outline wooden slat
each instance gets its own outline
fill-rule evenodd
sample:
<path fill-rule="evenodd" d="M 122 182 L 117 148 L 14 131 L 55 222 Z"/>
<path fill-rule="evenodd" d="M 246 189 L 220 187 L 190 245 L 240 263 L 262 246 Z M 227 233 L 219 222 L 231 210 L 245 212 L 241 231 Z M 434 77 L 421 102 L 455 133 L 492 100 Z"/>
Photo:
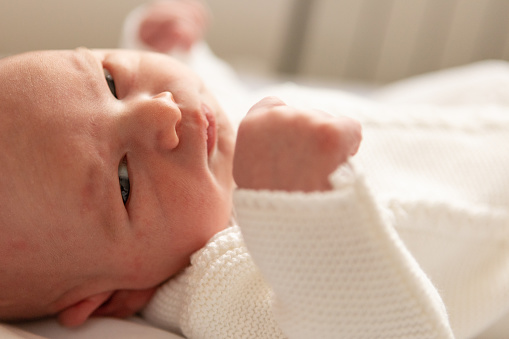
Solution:
<path fill-rule="evenodd" d="M 438 69 L 444 54 L 444 50 L 451 27 L 450 22 L 453 14 L 456 9 L 457 2 L 462 0 L 432 0 L 427 1 L 425 11 L 420 23 L 419 31 L 416 36 L 416 46 L 412 56 L 406 74 L 420 74 Z"/>
<path fill-rule="evenodd" d="M 488 2 L 487 10 L 483 17 L 483 21 L 481 29 L 481 33 L 477 37 L 477 45 L 472 59 L 476 60 L 489 59 L 499 59 L 503 57 L 509 29 L 509 2 L 505 0 L 492 0 Z"/>
<path fill-rule="evenodd" d="M 488 8 L 489 1 L 469 0 L 462 0 L 457 3 L 456 9 L 453 14 L 451 20 L 451 26 L 444 49 L 445 49 L 439 66 L 442 68 L 452 67 L 472 62 L 479 38 L 482 32 L 483 21 Z"/>
<path fill-rule="evenodd" d="M 416 47 L 416 37 L 420 28 L 419 24 L 422 20 L 422 16 L 425 11 L 426 1 L 419 1 L 396 0 L 393 5 L 381 52 L 380 58 L 377 62 L 374 78 L 377 82 L 387 82 L 406 77 L 409 66 L 410 60 Z"/>
<path fill-rule="evenodd" d="M 283 43 L 281 55 L 277 70 L 282 73 L 293 74 L 297 73 L 299 71 L 301 56 L 302 58 L 306 32 L 308 31 L 309 21 L 312 16 L 313 4 L 313 0 L 294 0 L 289 9 L 290 15 L 287 28 L 285 41 Z"/>
<path fill-rule="evenodd" d="M 315 2 L 314 8 L 310 22 L 309 29 L 306 35 L 300 67 L 301 73 L 305 75 L 312 75 L 324 77 L 342 77 L 345 70 L 349 53 L 354 37 L 354 31 L 355 23 L 358 19 L 361 8 L 361 3 L 357 1 L 320 0 Z"/>
<path fill-rule="evenodd" d="M 294 0 L 258 0 L 247 3 L 243 1 L 233 0 L 208 0 L 206 1 L 212 12 L 212 26 L 206 37 L 214 51 L 221 57 L 240 68 L 251 67 L 263 72 L 271 72 L 276 70 L 285 46 L 286 32 L 290 18 L 291 8 Z"/>
<path fill-rule="evenodd" d="M 505 37 L 507 38 L 506 39 L 504 43 L 504 50 L 501 58 L 504 60 L 509 60 L 509 35 Z"/>
<path fill-rule="evenodd" d="M 386 35 L 389 20 L 393 4 L 393 0 L 363 0 L 359 18 L 355 26 L 355 31 L 348 57 L 344 76 L 348 78 L 357 78 L 363 80 L 372 80 L 376 71 L 376 65 L 380 57 L 384 40 Z"/>

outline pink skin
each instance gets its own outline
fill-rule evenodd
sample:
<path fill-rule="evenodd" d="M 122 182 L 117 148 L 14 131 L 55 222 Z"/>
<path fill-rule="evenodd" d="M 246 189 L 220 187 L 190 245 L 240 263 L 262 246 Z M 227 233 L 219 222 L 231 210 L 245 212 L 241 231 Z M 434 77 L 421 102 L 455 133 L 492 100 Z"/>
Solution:
<path fill-rule="evenodd" d="M 75 51 L 54 51 L 29 53 L 0 61 L 0 188 L 0 228 L 0 268 L 7 272 L 0 281 L 0 318 L 31 317 L 59 313 L 60 322 L 70 326 L 79 325 L 93 313 L 126 316 L 140 309 L 151 296 L 156 286 L 188 265 L 190 255 L 204 245 L 211 236 L 226 227 L 231 213 L 232 161 L 235 135 L 223 112 L 199 79 L 183 65 L 163 55 L 123 51 L 93 51 L 79 49 Z M 121 198 L 117 172 L 118 165 L 125 155 L 127 159 L 131 190 L 129 199 L 125 207 Z M 115 82 L 118 99 L 113 96 L 105 79 L 103 67 L 111 73 Z"/>
<path fill-rule="evenodd" d="M 148 5 L 139 27 L 139 36 L 140 40 L 152 49 L 156 51 L 166 53 L 176 49 L 187 51 L 198 41 L 202 39 L 208 23 L 208 12 L 200 1 L 193 0 L 161 0 L 155 1 Z"/>
<path fill-rule="evenodd" d="M 358 121 L 345 117 L 335 117 L 320 111 L 296 109 L 273 97 L 267 97 L 252 107 L 239 126 L 235 150 L 233 172 L 235 181 L 240 188 L 307 192 L 320 191 L 326 191 L 332 188 L 328 176 L 340 165 L 347 161 L 349 157 L 357 153 L 362 139 L 361 126 Z"/>

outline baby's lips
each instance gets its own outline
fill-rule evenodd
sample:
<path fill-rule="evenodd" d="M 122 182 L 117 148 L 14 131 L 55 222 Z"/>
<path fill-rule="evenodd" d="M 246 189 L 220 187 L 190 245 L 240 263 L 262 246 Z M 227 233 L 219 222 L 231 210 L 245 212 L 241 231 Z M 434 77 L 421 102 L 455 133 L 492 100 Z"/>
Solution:
<path fill-rule="evenodd" d="M 208 105 L 202 104 L 202 111 L 208 123 L 207 130 L 207 153 L 210 155 L 213 151 L 215 147 L 217 135 L 216 134 L 216 127 L 215 116 L 211 109 L 207 106 Z"/>

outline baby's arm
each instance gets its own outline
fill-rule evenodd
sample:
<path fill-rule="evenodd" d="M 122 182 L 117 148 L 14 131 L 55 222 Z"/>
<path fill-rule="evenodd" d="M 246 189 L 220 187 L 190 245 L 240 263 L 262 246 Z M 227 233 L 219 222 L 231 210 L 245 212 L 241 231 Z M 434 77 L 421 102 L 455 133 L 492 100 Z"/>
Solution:
<path fill-rule="evenodd" d="M 204 6 L 197 0 L 161 0 L 153 3 L 148 7 L 140 25 L 139 32 L 140 39 L 154 50 L 160 52 L 168 52 L 176 48 L 179 48 L 185 51 L 189 51 L 193 44 L 202 39 L 207 25 L 207 12 Z"/>
<path fill-rule="evenodd" d="M 364 181 L 347 162 L 348 157 L 356 152 L 360 141 L 360 127 L 352 120 L 331 118 L 313 112 L 293 109 L 274 99 L 267 99 L 254 107 L 240 126 L 234 164 L 234 176 L 239 186 L 235 194 L 236 213 L 248 251 L 274 293 L 272 310 L 277 323 L 289 338 L 453 338 L 443 304 L 435 289 L 405 248 L 387 217 L 372 196 Z M 300 193 L 287 191 L 303 191 L 312 193 Z M 330 175 L 339 164 L 339 170 Z"/>
<path fill-rule="evenodd" d="M 192 46 L 202 39 L 206 30 L 208 23 L 208 11 L 200 1 L 196 0 L 157 0 L 136 9 L 128 16 L 124 25 L 122 47 L 127 48 L 142 49 L 146 49 L 164 53 L 170 53 L 176 51 L 180 51 L 189 52 Z"/>

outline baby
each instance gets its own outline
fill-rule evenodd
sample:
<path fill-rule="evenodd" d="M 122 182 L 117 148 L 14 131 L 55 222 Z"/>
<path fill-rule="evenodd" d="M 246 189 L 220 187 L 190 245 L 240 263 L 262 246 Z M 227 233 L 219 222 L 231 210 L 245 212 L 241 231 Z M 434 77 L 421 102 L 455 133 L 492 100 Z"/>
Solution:
<path fill-rule="evenodd" d="M 1 60 L 1 158 L 2 168 L 1 257 L 1 319 L 35 317 L 58 313 L 62 322 L 69 325 L 80 324 L 107 300 L 111 303 L 121 300 L 128 305 L 119 315 L 129 315 L 144 305 L 156 286 L 188 265 L 190 255 L 204 245 L 210 237 L 227 226 L 231 214 L 232 170 L 235 134 L 222 110 L 197 77 L 182 64 L 163 55 L 130 51 L 94 51 L 80 49 L 73 51 L 50 51 L 29 53 Z M 270 97 L 255 106 L 245 128 L 252 131 L 267 114 L 281 117 L 279 123 L 274 119 L 270 125 L 283 131 L 278 137 L 259 127 L 238 146 L 242 154 L 236 158 L 239 186 L 249 188 L 278 188 L 310 191 L 330 189 L 326 176 L 357 149 L 360 140 L 359 125 L 353 121 L 293 109 Z M 293 143 L 293 149 L 306 148 L 306 154 L 331 153 L 335 157 L 322 157 L 323 165 L 316 162 L 316 171 L 324 172 L 311 181 L 303 180 L 311 174 L 300 170 L 293 177 L 286 169 L 296 169 L 295 161 L 302 161 L 286 151 L 286 143 Z M 279 154 L 287 157 L 279 160 L 280 170 L 257 168 L 252 164 L 262 158 L 272 162 Z M 280 127 L 295 125 L 308 134 L 319 128 L 324 134 L 315 144 L 295 130 Z M 125 163 L 130 185 L 119 185 L 118 170 Z M 257 139 L 257 148 L 250 144 Z"/>
<path fill-rule="evenodd" d="M 0 271 L 0 319 L 7 320 L 57 315 L 63 325 L 77 326 L 93 315 L 128 316 L 142 309 L 146 320 L 189 338 L 466 338 L 474 336 L 503 315 L 508 307 L 506 231 L 509 226 L 508 154 L 499 148 L 509 142 L 509 122 L 506 108 L 448 110 L 435 107 L 402 107 L 362 104 L 347 112 L 340 98 L 322 104 L 335 113 L 355 115 L 357 120 L 289 106 L 271 96 L 254 105 L 239 125 L 237 137 L 224 112 L 197 76 L 182 64 L 162 54 L 132 51 L 79 49 L 74 51 L 33 52 L 0 60 Z M 233 208 L 237 225 L 228 227 Z M 361 132 L 359 121 L 363 124 L 364 138 L 360 152 Z M 312 95 L 313 91 L 303 91 L 300 97 Z"/>

